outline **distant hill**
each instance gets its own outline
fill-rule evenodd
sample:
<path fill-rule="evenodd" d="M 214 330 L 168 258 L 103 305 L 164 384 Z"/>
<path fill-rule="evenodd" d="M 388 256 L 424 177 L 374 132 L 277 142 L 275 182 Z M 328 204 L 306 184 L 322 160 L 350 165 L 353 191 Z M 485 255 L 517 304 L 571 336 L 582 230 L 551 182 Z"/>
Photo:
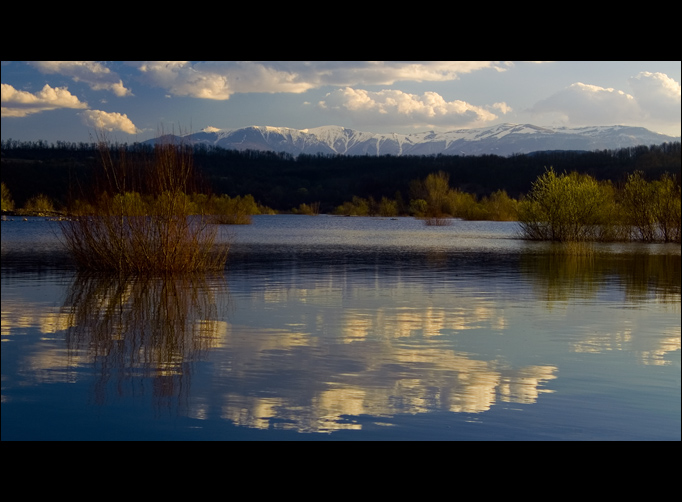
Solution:
<path fill-rule="evenodd" d="M 572 128 L 562 127 L 543 127 L 527 124 L 513 124 L 507 123 L 485 128 L 456 130 L 445 132 L 426 132 L 410 134 L 383 134 L 363 132 L 337 126 L 328 126 L 300 130 L 282 127 L 254 126 L 233 130 L 207 130 L 180 136 L 167 135 L 144 142 L 152 144 L 160 140 L 182 141 L 219 147 L 231 150 L 249 150 L 283 152 L 294 155 L 305 154 L 376 155 L 478 155 L 491 154 L 505 156 L 541 151 L 572 150 L 582 151 L 607 150 L 680 141 L 680 137 L 673 137 L 653 132 L 641 127 L 619 126 L 599 126 Z"/>

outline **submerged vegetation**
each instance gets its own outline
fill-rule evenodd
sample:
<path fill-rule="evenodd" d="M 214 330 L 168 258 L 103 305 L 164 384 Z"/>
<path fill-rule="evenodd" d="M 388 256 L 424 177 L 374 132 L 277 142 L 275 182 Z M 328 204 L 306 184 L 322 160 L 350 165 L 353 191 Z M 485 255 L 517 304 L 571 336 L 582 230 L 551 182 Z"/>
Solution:
<path fill-rule="evenodd" d="M 663 174 L 659 180 L 646 181 L 640 171 L 629 175 L 625 184 L 618 188 L 608 181 L 599 182 L 590 176 L 573 172 L 569 174 L 557 174 L 551 167 L 535 181 L 529 194 L 518 204 L 518 219 L 525 237 L 529 239 L 563 242 L 596 241 L 619 241 L 636 240 L 648 242 L 658 241 L 679 243 L 682 232 L 680 185 L 670 174 Z"/>
<path fill-rule="evenodd" d="M 680 142 L 594 152 L 541 152 L 504 158 L 494 155 L 470 156 L 360 157 L 298 155 L 253 151 L 239 152 L 198 145 L 192 151 L 176 150 L 177 160 L 171 162 L 164 146 L 128 145 L 107 148 L 104 156 L 100 144 L 28 144 L 7 140 L 2 142 L 2 208 L 4 213 L 49 215 L 55 211 L 81 219 L 95 215 L 119 226 L 106 231 L 120 239 L 130 232 L 130 248 L 148 240 L 144 233 L 162 232 L 151 228 L 150 224 L 170 225 L 171 213 L 207 232 L 211 223 L 250 224 L 252 215 L 285 212 L 306 215 L 325 213 L 348 216 L 417 217 L 429 225 L 448 225 L 454 218 L 473 220 L 519 221 L 523 238 L 561 242 L 613 241 L 680 242 Z M 200 162 L 207 190 L 200 191 L 180 156 Z M 138 237 L 126 229 L 138 219 L 148 226 Z M 104 159 L 106 177 L 94 178 L 96 158 Z M 84 197 L 82 187 L 97 181 L 90 197 Z M 169 173 L 175 169 L 182 175 L 174 182 Z M 138 251 L 153 256 L 148 245 Z M 118 169 L 125 174 L 118 178 L 112 175 Z M 191 230 L 176 228 L 173 232 L 185 233 Z M 179 182 L 185 175 L 193 181 Z M 93 230 L 93 237 L 105 232 Z M 171 185 L 160 185 L 165 178 Z"/>
<path fill-rule="evenodd" d="M 410 200 L 406 204 L 399 191 L 394 198 L 382 197 L 380 201 L 376 201 L 371 197 L 365 199 L 356 196 L 336 208 L 335 214 L 351 216 L 412 216 L 424 219 L 427 224 L 445 224 L 451 218 L 459 218 L 469 220 L 482 220 L 513 221 L 516 217 L 516 201 L 508 196 L 505 190 L 499 190 L 479 200 L 474 194 L 463 192 L 450 186 L 448 174 L 441 171 L 429 174 L 424 180 L 413 180 L 410 184 Z"/>
<path fill-rule="evenodd" d="M 222 269 L 225 264 L 228 248 L 216 242 L 218 229 L 205 214 L 196 214 L 196 207 L 188 194 L 195 186 L 196 181 L 191 152 L 187 147 L 172 145 L 157 145 L 151 158 L 128 159 L 124 152 L 112 151 L 104 142 L 101 146 L 101 172 L 91 196 L 78 205 L 79 209 L 67 219 L 60 222 L 67 246 L 80 269 L 129 273 L 156 273 L 199 272 Z"/>

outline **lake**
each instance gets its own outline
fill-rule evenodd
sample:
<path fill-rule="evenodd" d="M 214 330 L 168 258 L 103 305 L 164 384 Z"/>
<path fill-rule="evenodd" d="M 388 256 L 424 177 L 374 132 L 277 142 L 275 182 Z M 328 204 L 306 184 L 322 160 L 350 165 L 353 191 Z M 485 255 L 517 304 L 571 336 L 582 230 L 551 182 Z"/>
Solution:
<path fill-rule="evenodd" d="M 60 241 L 58 224 L 39 217 L 2 222 L 2 440 L 680 440 L 681 246 L 672 244 L 603 244 L 587 257 L 563 254 L 553 244 L 520 240 L 517 223 L 452 221 L 449 226 L 429 226 L 413 218 L 265 215 L 254 217 L 252 226 L 221 226 L 221 239 L 232 243 L 224 274 L 149 279 L 77 274 Z"/>

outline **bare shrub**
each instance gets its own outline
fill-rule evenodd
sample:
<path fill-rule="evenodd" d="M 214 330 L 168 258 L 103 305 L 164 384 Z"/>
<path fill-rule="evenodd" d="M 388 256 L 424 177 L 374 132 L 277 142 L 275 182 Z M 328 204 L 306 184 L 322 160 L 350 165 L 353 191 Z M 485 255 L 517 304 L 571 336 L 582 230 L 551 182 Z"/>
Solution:
<path fill-rule="evenodd" d="M 60 223 L 66 243 L 80 269 L 84 269 L 130 273 L 191 272 L 222 269 L 225 263 L 229 246 L 217 244 L 217 228 L 206 215 L 196 214 L 187 193 L 195 183 L 191 152 L 186 146 L 171 144 L 157 144 L 152 159 L 127 159 L 123 154 L 117 155 L 102 141 L 100 148 L 102 167 L 95 197 L 86 205 L 88 212 L 75 215 Z"/>

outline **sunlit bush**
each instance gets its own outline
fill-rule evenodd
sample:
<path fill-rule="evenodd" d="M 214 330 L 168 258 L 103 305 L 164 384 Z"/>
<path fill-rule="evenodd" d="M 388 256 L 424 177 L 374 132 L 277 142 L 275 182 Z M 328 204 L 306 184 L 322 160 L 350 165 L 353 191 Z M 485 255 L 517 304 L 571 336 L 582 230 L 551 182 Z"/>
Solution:
<path fill-rule="evenodd" d="M 80 204 L 88 213 L 75 214 L 61 224 L 66 243 L 79 268 L 128 273 L 189 272 L 223 269 L 228 247 L 216 243 L 217 229 L 206 215 L 195 214 L 196 206 L 185 192 L 192 186 L 193 170 L 190 151 L 175 145 L 156 145 L 154 160 L 143 162 L 145 169 L 139 170 L 125 159 L 115 159 L 107 145 L 102 144 L 101 185 L 92 200 Z M 145 189 L 144 196 L 134 188 Z"/>
<path fill-rule="evenodd" d="M 370 216 L 370 205 L 369 200 L 356 196 L 354 196 L 351 201 L 348 201 L 341 205 L 337 207 L 335 214 L 339 215 L 354 216 Z"/>
<path fill-rule="evenodd" d="M 410 214 L 416 217 L 422 217 L 426 216 L 428 209 L 428 204 L 426 200 L 422 199 L 412 199 L 410 201 L 409 208 Z"/>
<path fill-rule="evenodd" d="M 216 223 L 227 224 L 250 224 L 252 221 L 252 215 L 259 214 L 259 208 L 252 195 L 238 196 L 231 198 L 226 195 L 212 198 L 210 205 L 210 212 L 214 215 Z"/>
<path fill-rule="evenodd" d="M 668 174 L 663 175 L 660 179 L 650 182 L 646 181 L 641 172 L 635 172 L 629 176 L 620 197 L 624 213 L 625 221 L 633 228 L 636 238 L 646 241 L 662 240 L 666 242 L 680 242 L 681 228 L 681 208 L 680 185 Z"/>
<path fill-rule="evenodd" d="M 518 204 L 516 200 L 508 196 L 507 192 L 504 190 L 498 190 L 482 200 L 480 203 L 484 211 L 485 211 L 486 219 L 500 221 L 516 221 L 518 214 Z"/>
<path fill-rule="evenodd" d="M 382 197 L 382 198 L 379 204 L 379 215 L 385 217 L 393 217 L 398 215 L 398 201 L 390 199 L 386 197 Z"/>
<path fill-rule="evenodd" d="M 3 181 L 1 184 L 1 211 L 14 211 L 14 202 L 11 195 L 10 191 L 7 187 Z"/>
<path fill-rule="evenodd" d="M 54 206 L 50 198 L 43 194 L 38 194 L 38 195 L 31 197 L 25 204 L 21 211 L 22 213 L 29 214 L 49 214 L 54 212 L 55 210 Z"/>
<path fill-rule="evenodd" d="M 682 233 L 682 208 L 681 187 L 669 174 L 665 174 L 661 179 L 653 182 L 654 200 L 654 214 L 659 230 L 661 238 L 666 242 L 680 242 Z"/>
<path fill-rule="evenodd" d="M 320 202 L 316 202 L 311 204 L 301 203 L 297 208 L 293 208 L 291 212 L 294 214 L 309 215 L 318 215 L 320 210 Z"/>
<path fill-rule="evenodd" d="M 659 180 L 647 181 L 639 171 L 630 175 L 622 189 L 617 189 L 609 182 L 599 182 L 589 176 L 575 173 L 557 175 L 551 168 L 537 179 L 527 197 L 519 202 L 518 208 L 519 220 L 525 237 L 531 239 L 559 241 L 613 241 L 630 240 L 680 242 L 680 223 L 681 219 L 680 196 L 680 185 L 671 175 L 665 174 Z"/>
<path fill-rule="evenodd" d="M 525 237 L 532 239 L 558 241 L 570 241 L 595 240 L 599 235 L 599 226 L 606 222 L 603 208 L 610 205 L 609 192 L 590 176 L 574 173 L 557 175 L 551 167 L 533 183 L 531 192 L 519 205 L 519 220 Z"/>

